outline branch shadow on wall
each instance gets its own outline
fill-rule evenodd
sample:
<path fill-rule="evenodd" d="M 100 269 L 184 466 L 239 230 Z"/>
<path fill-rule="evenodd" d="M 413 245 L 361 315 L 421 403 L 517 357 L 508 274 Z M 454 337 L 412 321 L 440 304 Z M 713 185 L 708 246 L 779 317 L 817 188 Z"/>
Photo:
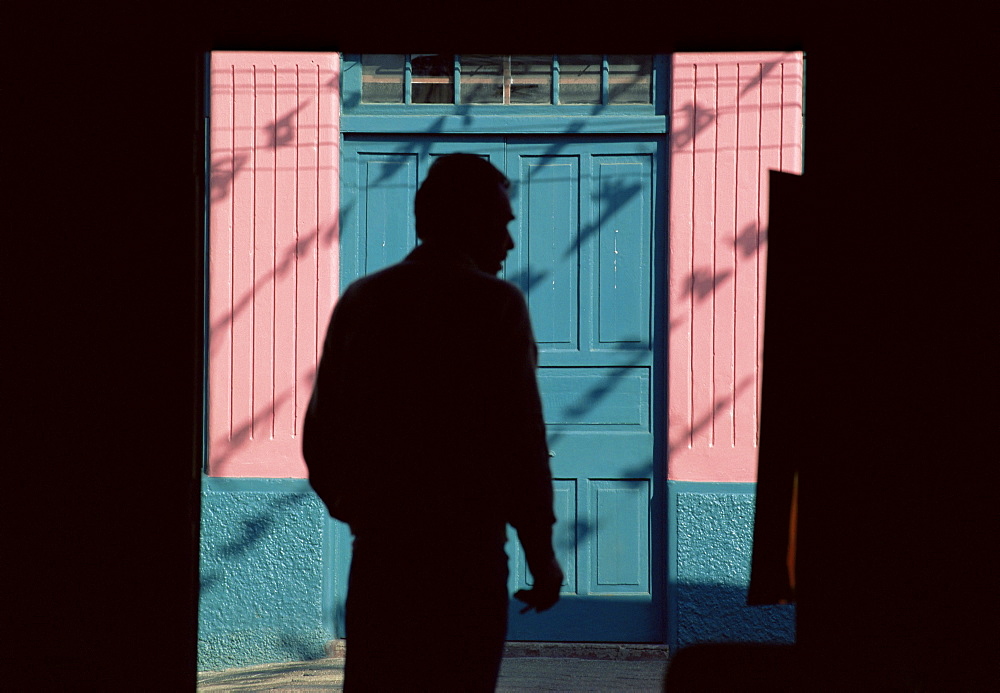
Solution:
<path fill-rule="evenodd" d="M 277 494 L 274 499 L 266 503 L 262 509 L 239 521 L 239 527 L 230 529 L 232 536 L 216 546 L 203 546 L 203 550 L 207 550 L 206 558 L 213 563 L 236 563 L 256 550 L 262 545 L 274 539 L 274 529 L 281 520 L 281 515 L 301 505 L 310 498 L 311 494 L 293 493 L 291 494 Z M 203 596 L 212 592 L 224 579 L 224 572 L 220 567 L 202 571 L 200 589 Z"/>
<path fill-rule="evenodd" d="M 292 246 L 284 249 L 271 270 L 255 281 L 255 287 L 236 299 L 229 314 L 214 321 L 209 328 L 211 335 L 224 330 L 252 305 L 254 292 L 294 270 L 295 260 L 315 244 L 335 242 L 339 226 L 334 222 L 322 228 L 311 229 Z M 280 515 L 292 509 L 301 500 L 296 496 L 280 498 L 242 524 L 233 539 L 214 549 L 215 559 L 235 563 L 250 553 L 270 536 Z M 650 346 L 646 343 L 626 365 L 614 369 L 606 380 L 584 392 L 567 410 L 566 415 L 578 418 L 597 408 L 619 385 L 629 368 L 642 362 Z M 250 161 L 249 155 L 239 152 L 228 162 L 213 163 L 209 197 L 213 204 L 221 202 L 231 194 L 233 183 Z M 691 586 L 684 598 L 699 603 L 745 604 L 745 595 L 731 589 L 714 586 Z M 600 204 L 609 214 L 624 207 L 641 192 L 641 184 L 622 184 L 602 188 Z M 698 300 L 704 300 L 713 289 L 732 278 L 730 272 L 713 273 L 696 268 L 689 276 L 690 294 Z M 295 146 L 293 134 L 297 108 L 264 127 L 270 138 L 269 145 L 275 148 Z M 715 112 L 694 109 L 694 104 L 680 108 L 689 108 L 689 130 L 672 133 L 671 142 L 674 147 L 681 146 L 692 139 L 716 118 Z M 750 257 L 766 242 L 767 232 L 749 224 L 735 236 L 735 246 L 744 257 Z M 558 539 L 563 549 L 587 539 L 600 529 L 589 521 L 577 518 L 571 530 Z M 550 271 L 532 268 L 513 275 L 508 279 L 529 293 L 549 277 Z M 581 228 L 574 240 L 562 252 L 559 258 L 566 260 L 576 256 L 582 244 L 600 230 L 600 219 Z M 203 597 L 224 588 L 224 576 L 217 568 L 203 573 L 201 585 Z M 654 475 L 656 467 L 652 458 L 626 471 L 625 478 L 644 479 Z M 543 156 L 556 157 L 568 144 L 557 136 L 543 151 Z M 430 156 L 434 138 L 416 138 L 418 155 Z M 568 124 L 563 134 L 572 134 L 583 130 L 586 120 L 581 118 Z M 391 171 L 385 169 L 372 185 L 386 184 L 391 177 Z M 706 425 L 711 415 L 694 423 L 689 434 L 693 434 Z M 288 652 L 307 651 L 294 643 L 295 636 L 289 634 Z M 550 445 L 556 442 L 566 433 L 554 430 L 549 437 Z M 429 135 L 445 126 L 442 118 L 429 127 Z M 352 203 L 346 203 L 340 210 L 342 217 L 353 213 Z M 343 613 L 343 602 L 335 605 L 335 619 L 340 620 Z M 728 400 L 722 398 L 714 404 L 716 412 L 727 405 Z M 736 389 L 741 392 L 750 383 L 742 382 Z M 468 110 L 459 113 L 467 119 L 472 117 Z M 412 147 L 406 146 L 407 153 L 413 153 Z M 516 186 L 511 194 L 517 195 Z"/>

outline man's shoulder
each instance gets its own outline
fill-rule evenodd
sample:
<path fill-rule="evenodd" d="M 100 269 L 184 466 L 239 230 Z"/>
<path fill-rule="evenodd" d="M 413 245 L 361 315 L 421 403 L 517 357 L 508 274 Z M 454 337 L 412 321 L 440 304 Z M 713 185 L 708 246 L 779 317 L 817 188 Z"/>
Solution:
<path fill-rule="evenodd" d="M 523 296 L 521 290 L 513 283 L 505 279 L 477 270 L 470 270 L 469 273 L 475 277 L 474 281 L 481 283 L 485 290 L 493 292 L 498 296 L 502 296 L 519 298 Z"/>
<path fill-rule="evenodd" d="M 406 277 L 409 273 L 404 262 L 400 262 L 356 279 L 348 285 L 341 295 L 341 300 L 356 298 L 368 294 L 375 293 L 406 282 Z"/>
<path fill-rule="evenodd" d="M 521 289 L 511 282 L 496 276 L 491 275 L 479 270 L 469 270 L 465 275 L 466 285 L 461 288 L 485 302 L 491 302 L 501 306 L 511 306 L 516 308 L 526 305 L 525 299 Z"/>
<path fill-rule="evenodd" d="M 437 284 L 457 294 L 472 295 L 481 300 L 503 302 L 525 303 L 523 293 L 515 284 L 477 269 L 464 267 L 452 267 L 444 268 L 405 260 L 355 280 L 347 287 L 342 298 L 356 297 L 387 292 L 415 290 Z"/>

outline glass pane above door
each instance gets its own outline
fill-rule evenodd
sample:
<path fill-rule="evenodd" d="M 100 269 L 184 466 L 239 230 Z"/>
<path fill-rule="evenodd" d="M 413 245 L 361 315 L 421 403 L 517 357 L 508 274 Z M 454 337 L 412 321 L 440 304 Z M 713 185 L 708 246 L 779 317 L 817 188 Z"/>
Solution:
<path fill-rule="evenodd" d="M 454 100 L 454 56 L 450 54 L 410 54 L 411 76 L 411 103 L 442 104 L 451 104 Z"/>
<path fill-rule="evenodd" d="M 365 104 L 412 104 L 517 106 L 522 105 L 587 106 L 652 105 L 652 55 L 568 55 L 416 54 L 398 55 L 366 54 L 361 57 L 361 102 Z"/>
<path fill-rule="evenodd" d="M 515 104 L 552 104 L 552 56 L 546 55 L 511 55 L 510 60 L 510 97 L 508 103 Z"/>
<path fill-rule="evenodd" d="M 405 55 L 377 54 L 366 54 L 362 62 L 362 101 L 368 103 L 393 104 L 404 104 L 404 79 Z"/>
<path fill-rule="evenodd" d="M 648 55 L 608 55 L 607 59 L 608 69 L 608 104 L 651 104 L 652 70 L 652 57 Z"/>
<path fill-rule="evenodd" d="M 504 104 L 504 87 L 508 78 L 504 71 L 507 66 L 506 56 L 473 54 L 460 56 L 461 103 L 478 104 Z"/>
<path fill-rule="evenodd" d="M 559 60 L 559 104 L 602 104 L 602 55 L 574 55 L 564 56 L 560 55 Z"/>

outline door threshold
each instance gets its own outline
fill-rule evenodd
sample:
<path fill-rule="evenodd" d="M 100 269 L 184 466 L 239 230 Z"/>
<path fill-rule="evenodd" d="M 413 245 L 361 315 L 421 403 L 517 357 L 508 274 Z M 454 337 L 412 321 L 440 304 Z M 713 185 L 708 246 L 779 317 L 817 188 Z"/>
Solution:
<path fill-rule="evenodd" d="M 634 643 L 555 642 L 510 641 L 505 644 L 504 657 L 536 657 L 569 658 L 622 661 L 665 660 L 669 658 L 669 652 L 666 644 Z"/>
<path fill-rule="evenodd" d="M 509 658 L 529 657 L 548 658 L 567 658 L 614 661 L 644 661 L 669 659 L 669 650 L 667 644 L 645 643 L 616 643 L 507 641 L 504 648 L 504 657 Z M 325 648 L 327 657 L 342 658 L 346 655 L 346 639 L 336 639 L 326 643 Z"/>

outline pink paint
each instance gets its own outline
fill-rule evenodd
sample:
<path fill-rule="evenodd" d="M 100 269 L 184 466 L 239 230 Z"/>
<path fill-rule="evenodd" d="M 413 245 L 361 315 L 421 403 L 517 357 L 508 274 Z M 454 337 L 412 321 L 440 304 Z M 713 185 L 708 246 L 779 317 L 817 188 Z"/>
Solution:
<path fill-rule="evenodd" d="M 668 395 L 669 479 L 694 481 L 751 482 L 756 480 L 767 226 L 768 170 L 801 172 L 803 76 L 801 53 L 718 53 L 673 55 L 671 136 L 669 244 L 669 350 Z"/>
<path fill-rule="evenodd" d="M 301 424 L 338 282 L 339 130 L 339 56 L 332 53 L 287 53 L 215 52 L 211 59 L 209 271 L 209 474 L 216 476 L 305 478 L 306 470 L 300 451 Z"/>
<path fill-rule="evenodd" d="M 339 60 L 337 54 L 216 53 L 212 54 L 210 218 L 209 473 L 215 476 L 264 477 L 305 477 L 298 436 L 338 278 Z M 801 171 L 802 57 L 800 53 L 728 54 L 682 54 L 673 56 L 670 183 L 669 479 L 699 481 L 754 481 L 756 470 L 767 216 L 767 171 Z"/>

